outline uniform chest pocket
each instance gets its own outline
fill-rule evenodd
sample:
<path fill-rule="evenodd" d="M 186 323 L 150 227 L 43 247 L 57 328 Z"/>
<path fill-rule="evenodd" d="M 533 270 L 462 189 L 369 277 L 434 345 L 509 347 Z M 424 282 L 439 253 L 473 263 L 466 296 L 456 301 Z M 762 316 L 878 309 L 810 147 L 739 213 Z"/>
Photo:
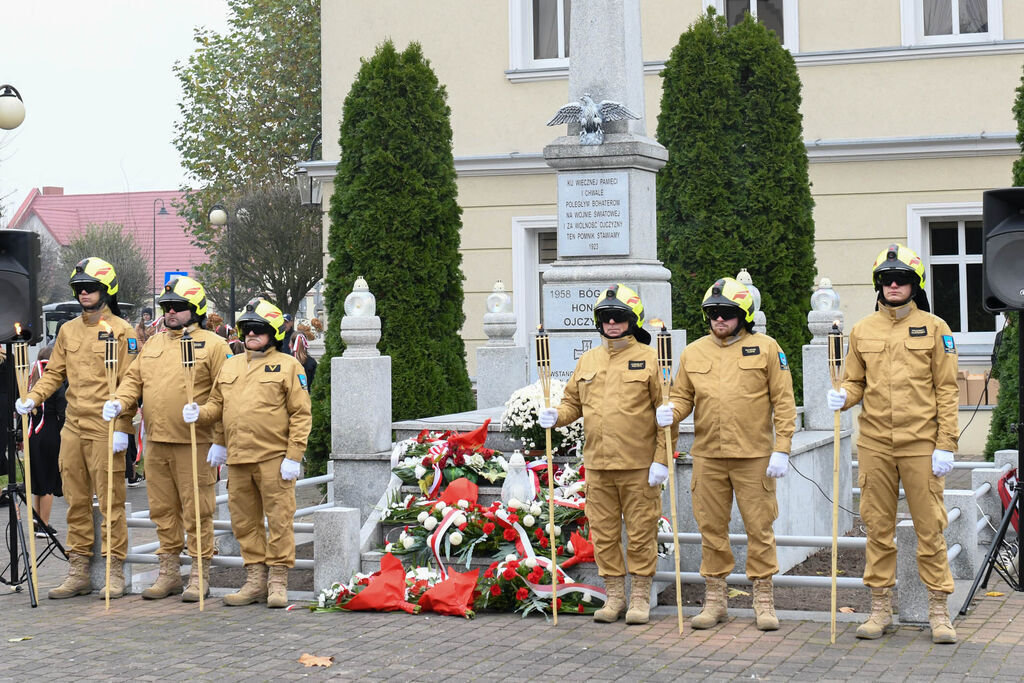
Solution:
<path fill-rule="evenodd" d="M 856 341 L 856 349 L 861 354 L 879 354 L 883 352 L 885 348 L 885 340 L 867 339 L 860 339 Z"/>
<path fill-rule="evenodd" d="M 283 401 L 284 392 L 282 388 L 281 373 L 263 373 L 269 376 L 260 376 L 254 389 L 254 397 L 259 405 L 268 406 L 279 406 Z"/>
<path fill-rule="evenodd" d="M 687 359 L 684 364 L 684 369 L 686 373 L 703 375 L 709 373 L 711 369 L 711 364 L 710 360 L 700 359 Z"/>
<path fill-rule="evenodd" d="M 587 404 L 588 399 L 592 399 L 594 390 L 594 381 L 598 371 L 590 371 L 588 372 L 581 372 L 577 379 L 577 384 L 580 400 L 582 404 Z"/>
<path fill-rule="evenodd" d="M 931 377 L 931 366 L 935 344 L 934 337 L 928 337 L 913 337 L 906 339 L 904 343 L 906 351 L 905 356 L 909 375 L 915 377 Z"/>
<path fill-rule="evenodd" d="M 764 390 L 767 385 L 767 355 L 763 353 L 750 356 L 741 356 L 737 364 L 739 369 L 738 376 L 739 387 L 743 392 L 748 394 Z"/>

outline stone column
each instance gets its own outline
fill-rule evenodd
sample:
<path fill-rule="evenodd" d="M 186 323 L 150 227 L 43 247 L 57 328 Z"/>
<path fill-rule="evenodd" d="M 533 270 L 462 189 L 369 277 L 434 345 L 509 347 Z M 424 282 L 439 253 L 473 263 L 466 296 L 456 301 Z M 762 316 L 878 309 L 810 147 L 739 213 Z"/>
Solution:
<path fill-rule="evenodd" d="M 844 315 L 841 310 L 811 310 L 808 314 L 808 327 L 812 334 L 811 343 L 802 347 L 803 370 L 803 396 L 804 408 L 803 423 L 804 429 L 816 431 L 834 431 L 834 412 L 828 409 L 826 402 L 827 391 L 832 387 L 828 363 L 828 336 L 834 322 L 838 321 L 840 330 L 843 330 Z M 849 411 L 843 411 L 841 415 L 841 429 L 845 431 L 853 428 Z"/>
<path fill-rule="evenodd" d="M 332 433 L 332 449 L 331 458 L 334 462 L 334 500 L 341 506 L 357 508 L 363 520 L 377 502 L 390 476 L 391 427 L 392 419 L 391 358 L 381 355 L 376 345 L 381 335 L 381 320 L 375 313 L 375 300 L 363 279 L 359 277 L 352 292 L 346 299 L 344 316 L 339 324 L 346 349 L 342 356 L 332 359 L 331 411 Z"/>
<path fill-rule="evenodd" d="M 496 281 L 494 290 L 487 300 L 487 310 L 483 318 L 483 329 L 488 338 L 488 343 L 476 350 L 477 361 L 476 398 L 478 409 L 503 405 L 513 392 L 529 383 L 528 355 L 525 347 L 515 345 L 513 339 L 517 326 L 516 318 L 511 306 L 511 301 L 501 281 Z"/>

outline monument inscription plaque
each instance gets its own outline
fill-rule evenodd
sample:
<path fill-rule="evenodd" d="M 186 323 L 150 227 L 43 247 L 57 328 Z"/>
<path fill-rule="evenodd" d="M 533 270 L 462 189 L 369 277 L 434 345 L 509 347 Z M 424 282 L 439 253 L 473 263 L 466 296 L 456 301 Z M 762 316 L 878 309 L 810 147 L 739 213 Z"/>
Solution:
<path fill-rule="evenodd" d="M 558 178 L 558 256 L 628 255 L 630 251 L 629 244 L 629 202 L 628 175 L 627 171 L 603 172 L 562 172 Z"/>

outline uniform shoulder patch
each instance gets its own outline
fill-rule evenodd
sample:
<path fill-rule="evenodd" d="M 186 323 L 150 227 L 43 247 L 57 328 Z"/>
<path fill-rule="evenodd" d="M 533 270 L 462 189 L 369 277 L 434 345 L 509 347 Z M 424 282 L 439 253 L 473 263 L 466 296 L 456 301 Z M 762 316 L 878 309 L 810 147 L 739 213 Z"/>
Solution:
<path fill-rule="evenodd" d="M 780 368 L 783 370 L 789 370 L 788 361 L 786 355 L 783 351 L 779 351 Z"/>
<path fill-rule="evenodd" d="M 955 343 L 952 335 L 943 335 L 942 338 L 944 349 L 946 353 L 956 353 Z"/>
<path fill-rule="evenodd" d="M 280 372 L 281 368 L 281 364 L 269 364 L 264 366 L 265 372 Z"/>
<path fill-rule="evenodd" d="M 747 345 L 742 348 L 742 356 L 750 356 L 759 355 L 761 351 L 759 346 L 748 347 Z"/>
<path fill-rule="evenodd" d="M 642 370 L 646 368 L 646 360 L 629 360 L 628 363 L 628 370 Z"/>
<path fill-rule="evenodd" d="M 127 346 L 128 352 L 133 354 L 138 352 L 138 340 L 132 336 L 127 339 Z"/>
<path fill-rule="evenodd" d="M 909 327 L 909 336 L 914 337 L 923 337 L 928 335 L 927 326 L 921 326 L 919 327 Z"/>

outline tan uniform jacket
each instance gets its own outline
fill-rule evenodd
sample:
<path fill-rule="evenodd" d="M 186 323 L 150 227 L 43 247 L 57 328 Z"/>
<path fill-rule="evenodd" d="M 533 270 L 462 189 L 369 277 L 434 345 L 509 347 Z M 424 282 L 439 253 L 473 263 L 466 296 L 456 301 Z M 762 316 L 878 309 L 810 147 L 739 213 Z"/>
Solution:
<path fill-rule="evenodd" d="M 307 380 L 302 365 L 289 355 L 271 349 L 265 353 L 248 351 L 230 358 L 224 363 L 208 400 L 201 408 L 199 423 L 204 424 L 219 420 L 223 422 L 229 465 L 256 463 L 282 455 L 294 461 L 302 460 L 311 426 L 311 407 Z"/>
<path fill-rule="evenodd" d="M 773 450 L 789 454 L 795 426 L 796 410 L 791 375 L 785 354 L 773 338 L 762 334 L 751 334 L 741 329 L 739 335 L 724 345 L 713 335 L 706 335 L 686 347 L 680 356 L 677 374 L 670 394 L 675 420 L 682 420 L 693 411 L 695 435 L 692 451 L 695 456 L 730 458 L 752 458 L 768 456 Z"/>
<path fill-rule="evenodd" d="M 117 397 L 127 415 L 134 415 L 141 397 L 147 438 L 156 442 L 171 443 L 189 443 L 191 439 L 189 427 L 181 418 L 182 408 L 186 402 L 185 379 L 181 356 L 182 330 L 167 330 L 167 332 L 153 336 L 143 347 L 138 360 L 131 367 L 118 388 Z M 189 333 L 193 339 L 196 363 L 194 381 L 194 400 L 201 405 L 206 402 L 222 366 L 231 353 L 225 340 L 210 331 L 190 326 Z M 222 424 L 218 421 L 206 426 L 196 426 L 197 443 L 212 443 L 224 445 Z"/>
<path fill-rule="evenodd" d="M 880 310 L 858 322 L 851 331 L 842 387 L 848 392 L 844 410 L 864 399 L 859 420 L 860 434 L 858 442 L 871 449 L 900 456 L 930 455 L 935 448 L 955 452 L 958 444 L 958 412 L 959 392 L 956 377 L 958 357 L 950 328 L 941 318 L 921 310 L 911 301 L 903 318 L 898 317 L 906 308 L 894 309 L 880 305 Z"/>
<path fill-rule="evenodd" d="M 109 324 L 117 341 L 117 380 L 121 380 L 137 357 L 141 346 L 131 325 L 113 314 L 106 305 L 101 310 L 91 313 L 87 312 L 63 325 L 60 330 L 46 371 L 28 394 L 38 405 L 55 391 L 66 378 L 68 382 L 65 429 L 70 429 L 84 438 L 107 440 L 109 424 L 102 419 L 102 405 L 110 397 L 104 364 L 105 356 L 105 331 L 99 323 L 101 319 Z M 133 433 L 131 414 L 122 414 L 115 422 L 115 430 L 129 434 Z"/>
<path fill-rule="evenodd" d="M 652 347 L 639 343 L 633 336 L 611 343 L 607 340 L 599 347 L 586 352 L 580 359 L 566 387 L 558 412 L 557 426 L 569 424 L 583 416 L 585 435 L 584 459 L 587 469 L 606 470 L 621 470 L 647 468 L 655 461 L 667 465 L 663 430 L 657 427 L 654 411 L 661 402 L 661 389 L 656 351 Z M 609 349 L 613 344 L 621 348 Z"/>

